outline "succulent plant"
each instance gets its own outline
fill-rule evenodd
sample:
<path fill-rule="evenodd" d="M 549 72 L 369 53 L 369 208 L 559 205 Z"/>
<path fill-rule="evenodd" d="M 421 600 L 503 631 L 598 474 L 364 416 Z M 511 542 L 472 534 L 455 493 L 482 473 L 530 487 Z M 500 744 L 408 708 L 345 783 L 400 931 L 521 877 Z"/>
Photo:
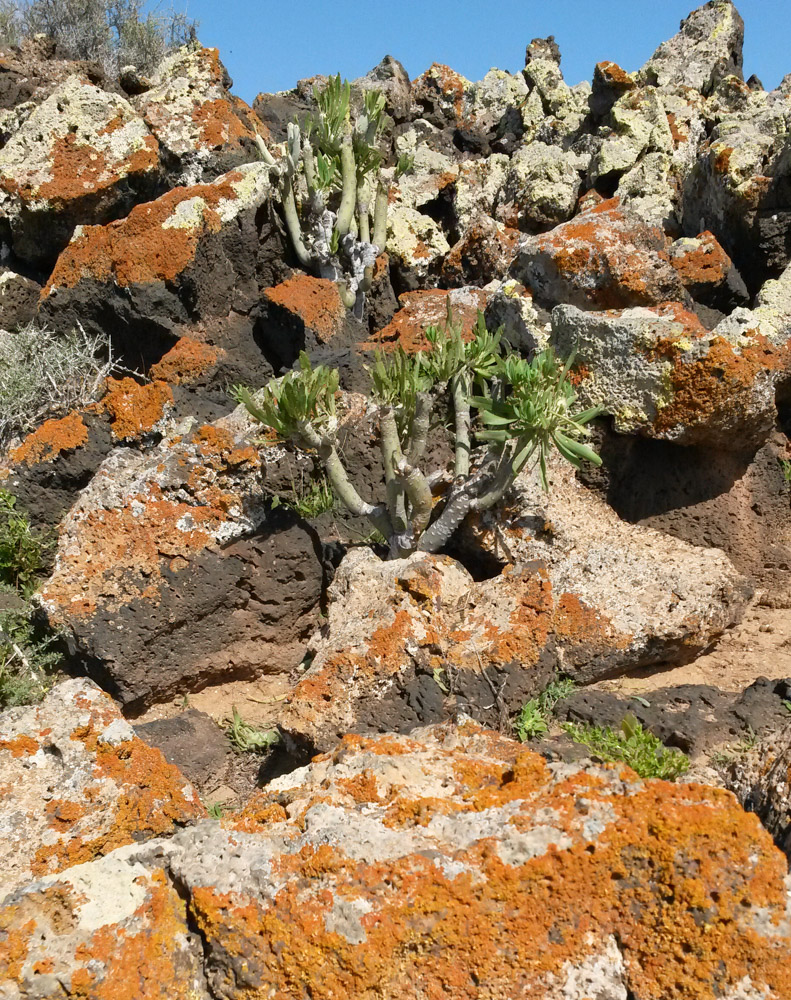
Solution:
<path fill-rule="evenodd" d="M 300 265 L 307 270 L 337 282 L 342 300 L 348 309 L 354 307 L 360 316 L 366 292 L 370 289 L 376 256 L 384 247 L 386 240 L 387 191 L 381 179 L 382 154 L 375 142 L 384 122 L 385 97 L 377 91 L 368 90 L 363 93 L 361 110 L 353 122 L 351 108 L 351 85 L 338 75 L 330 79 L 323 90 L 313 88 L 317 111 L 307 118 L 302 129 L 296 121 L 289 124 L 284 158 L 278 162 L 258 136 L 258 145 L 264 160 L 279 172 L 280 193 L 287 230 Z M 296 203 L 301 174 L 308 197 L 301 207 Z"/>
<path fill-rule="evenodd" d="M 446 325 L 427 329 L 428 350 L 409 356 L 400 348 L 388 355 L 377 353 L 371 368 L 372 400 L 378 415 L 380 449 L 385 472 L 386 496 L 380 504 L 367 503 L 354 487 L 337 449 L 338 423 L 335 412 L 338 373 L 323 366 L 313 368 L 303 352 L 298 370 L 289 372 L 255 395 L 238 386 L 235 396 L 259 422 L 276 432 L 279 438 L 317 456 L 336 496 L 354 515 L 365 516 L 387 542 L 390 558 L 403 557 L 417 550 L 434 552 L 444 547 L 466 514 L 492 508 L 531 459 L 538 465 L 543 485 L 548 488 L 547 459 L 553 449 L 575 466 L 586 460 L 600 465 L 600 457 L 581 440 L 588 435 L 586 426 L 599 410 L 575 411 L 576 392 L 568 377 L 570 360 L 563 366 L 549 349 L 528 361 L 513 354 L 503 355 L 503 330 L 489 331 L 480 312 L 470 340 L 463 340 L 461 327 L 449 313 Z M 432 488 L 438 478 L 422 471 L 430 426 L 442 402 L 451 409 L 455 447 L 454 474 L 441 502 L 435 505 Z M 473 450 L 471 437 L 484 445 Z"/>

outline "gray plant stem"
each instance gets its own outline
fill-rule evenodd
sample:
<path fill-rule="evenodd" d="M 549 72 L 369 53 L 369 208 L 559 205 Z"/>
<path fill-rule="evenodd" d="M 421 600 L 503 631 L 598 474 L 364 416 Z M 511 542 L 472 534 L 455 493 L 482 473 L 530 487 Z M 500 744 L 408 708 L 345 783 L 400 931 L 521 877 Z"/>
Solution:
<path fill-rule="evenodd" d="M 387 224 L 388 190 L 383 184 L 379 175 L 377 182 L 374 213 L 373 242 L 376 246 L 380 254 L 385 251 L 387 238 Z"/>
<path fill-rule="evenodd" d="M 470 462 L 470 406 L 469 402 L 470 384 L 469 372 L 463 370 L 452 377 L 451 382 L 451 390 L 454 409 L 455 427 L 455 455 L 454 474 L 456 478 L 469 476 Z"/>
<path fill-rule="evenodd" d="M 357 184 L 357 214 L 359 229 L 359 236 L 360 240 L 367 243 L 370 242 L 370 223 L 369 204 L 366 195 L 364 178 L 360 178 Z"/>
<path fill-rule="evenodd" d="M 472 508 L 472 503 L 485 475 L 484 471 L 479 471 L 468 479 L 460 483 L 451 493 L 439 518 L 425 530 L 418 540 L 417 547 L 418 551 L 436 552 L 447 544 L 455 530 Z"/>
<path fill-rule="evenodd" d="M 357 182 L 356 167 L 352 143 L 351 135 L 347 135 L 343 141 L 340 154 L 341 164 L 342 183 L 341 200 L 338 212 L 335 229 L 339 237 L 345 236 L 350 230 L 355 209 L 357 190 Z"/>
<path fill-rule="evenodd" d="M 290 174 L 286 173 L 282 180 L 283 209 L 287 228 L 297 257 L 302 267 L 306 270 L 310 270 L 313 262 L 310 254 L 305 246 L 301 230 L 300 222 L 297 210 L 293 187 L 293 180 Z"/>
<path fill-rule="evenodd" d="M 315 201 L 316 192 L 315 183 L 315 167 L 314 163 L 313 150 L 310 142 L 306 140 L 302 152 L 302 159 L 309 199 L 313 205 Z"/>
<path fill-rule="evenodd" d="M 416 397 L 415 413 L 413 417 L 409 444 L 406 457 L 409 464 L 414 466 L 423 458 L 426 447 L 432 407 L 431 395 L 426 392 L 417 392 Z"/>
<path fill-rule="evenodd" d="M 298 429 L 302 444 L 316 451 L 331 485 L 335 495 L 354 516 L 366 516 L 370 522 L 385 538 L 389 538 L 394 531 L 388 513 L 380 506 L 375 506 L 363 500 L 351 482 L 339 456 L 332 440 L 326 435 L 321 435 L 307 423 L 302 423 Z"/>
<path fill-rule="evenodd" d="M 254 139 L 263 161 L 270 166 L 277 166 L 276 161 L 264 142 L 263 138 L 259 135 L 255 135 Z"/>
<path fill-rule="evenodd" d="M 391 406 L 383 406 L 380 410 L 379 420 L 380 430 L 380 444 L 385 474 L 389 513 L 394 533 L 399 535 L 407 532 L 407 520 L 404 483 L 397 470 L 403 459 L 394 412 Z"/>
<path fill-rule="evenodd" d="M 428 481 L 420 469 L 409 464 L 403 457 L 399 463 L 398 471 L 411 506 L 411 523 L 413 538 L 419 539 L 427 526 L 432 512 L 432 494 Z"/>

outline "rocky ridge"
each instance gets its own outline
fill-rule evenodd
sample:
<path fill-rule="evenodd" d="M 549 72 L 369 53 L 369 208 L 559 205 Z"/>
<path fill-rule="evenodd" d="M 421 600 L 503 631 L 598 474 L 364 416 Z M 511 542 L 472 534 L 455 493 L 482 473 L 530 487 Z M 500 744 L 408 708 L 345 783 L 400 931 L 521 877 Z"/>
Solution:
<path fill-rule="evenodd" d="M 35 600 L 39 627 L 56 632 L 72 679 L 56 685 L 41 704 L 0 711 L 0 858 L 0 997 L 409 997 L 706 998 L 787 1000 L 791 914 L 788 811 L 788 680 L 775 673 L 739 694 L 680 686 L 635 701 L 601 690 L 602 680 L 681 665 L 710 650 L 755 604 L 791 608 L 789 507 L 791 403 L 791 87 L 768 91 L 742 74 L 743 22 L 731 0 L 710 0 L 635 73 L 600 61 L 590 82 L 568 86 L 554 38 L 532 40 L 521 73 L 494 70 L 474 82 L 437 63 L 413 80 L 391 56 L 354 84 L 385 93 L 388 230 L 361 318 L 344 308 L 335 284 L 298 267 L 261 143 L 280 158 L 288 121 L 312 111 L 315 78 L 244 104 L 215 51 L 193 44 L 169 56 L 149 79 L 107 80 L 95 66 L 64 60 L 41 38 L 0 55 L 0 344 L 28 323 L 107 337 L 118 365 L 94 402 L 50 417 L 0 449 L 0 484 L 57 542 Z M 571 375 L 582 403 L 602 408 L 593 433 L 603 469 L 551 466 L 548 494 L 526 473 L 496 508 L 466 521 L 444 553 L 383 562 L 362 523 L 306 503 L 315 482 L 312 460 L 269 442 L 227 392 L 234 382 L 258 386 L 292 367 L 300 351 L 339 369 L 342 453 L 367 498 L 383 488 L 372 414 L 362 394 L 373 349 L 416 351 L 450 306 L 467 336 L 480 310 L 525 357 L 549 345 L 574 358 Z M 204 725 L 207 755 L 179 772 L 174 706 L 212 685 L 265 678 L 281 683 L 269 711 L 282 748 L 253 766 L 261 788 L 218 822 L 199 799 L 224 770 L 208 754 L 212 723 L 181 717 L 187 740 Z M 561 674 L 579 687 L 556 706 L 556 718 L 618 727 L 627 713 L 693 758 L 698 783 L 643 780 L 624 766 L 598 763 L 553 733 L 530 749 L 512 739 L 514 714 Z M 439 429 L 430 444 L 431 467 L 447 482 L 451 453 Z M 718 753 L 742 738 L 746 747 L 712 771 Z M 161 709 L 166 718 L 132 727 L 137 715 Z"/>

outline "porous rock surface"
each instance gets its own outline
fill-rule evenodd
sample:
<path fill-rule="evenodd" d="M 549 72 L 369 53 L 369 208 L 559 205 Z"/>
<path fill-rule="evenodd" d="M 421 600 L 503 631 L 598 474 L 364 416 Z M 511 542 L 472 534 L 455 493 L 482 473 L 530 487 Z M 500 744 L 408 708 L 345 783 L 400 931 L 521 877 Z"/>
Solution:
<path fill-rule="evenodd" d="M 0 150 L 0 212 L 14 252 L 23 259 L 36 264 L 53 262 L 68 242 L 77 224 L 100 223 L 125 214 L 134 204 L 155 192 L 159 176 L 159 144 L 142 119 L 123 97 L 105 91 L 74 75 L 33 111 L 27 121 Z"/>
<path fill-rule="evenodd" d="M 640 781 L 628 768 L 552 764 L 516 743 L 466 721 L 459 726 L 426 728 L 409 736 L 346 737 L 333 752 L 270 784 L 238 815 L 222 822 L 206 821 L 169 838 L 121 848 L 104 858 L 22 886 L 0 906 L 0 967 L 8 1000 L 80 992 L 85 996 L 218 997 L 378 996 L 384 999 L 421 996 L 583 998 L 600 997 L 762 997 L 780 1000 L 791 990 L 787 960 L 791 932 L 786 862 L 755 817 L 745 814 L 729 792 L 697 785 Z"/>
<path fill-rule="evenodd" d="M 732 762 L 727 777 L 727 785 L 737 796 L 746 809 L 757 814 L 764 828 L 770 833 L 778 847 L 791 859 L 791 732 L 787 725 L 760 741 Z"/>
<path fill-rule="evenodd" d="M 140 740 L 110 698 L 90 680 L 76 679 L 57 684 L 40 705 L 8 709 L 0 715 L 0 785 L 3 807 L 0 823 L 0 898 L 34 878 L 46 877 L 104 856 L 120 846 L 167 834 L 206 815 L 194 788 L 175 767 L 167 763 L 161 753 Z"/>
<path fill-rule="evenodd" d="M 417 554 L 406 559 L 383 562 L 368 550 L 353 550 L 339 566 L 329 592 L 328 622 L 311 640 L 312 663 L 290 697 L 279 721 L 290 742 L 328 750 L 343 732 L 401 731 L 463 711 L 491 725 L 500 725 L 559 670 L 586 683 L 640 666 L 695 657 L 741 616 L 752 589 L 721 552 L 696 548 L 651 530 L 625 524 L 562 468 L 554 470 L 552 492 L 544 494 L 535 478 L 523 477 L 511 502 L 468 528 L 467 552 L 484 549 L 494 564 L 510 563 L 504 571 L 475 583 L 467 570 L 449 557 Z"/>
<path fill-rule="evenodd" d="M 263 484 L 277 492 L 279 472 L 288 476 L 281 448 L 259 450 L 253 443 L 255 431 L 242 406 L 229 416 L 205 425 L 190 418 L 171 426 L 157 447 L 146 451 L 120 447 L 108 455 L 61 524 L 53 574 L 37 596 L 52 625 L 65 629 L 73 647 L 122 701 L 140 706 L 178 690 L 198 687 L 225 674 L 247 674 L 288 669 L 300 661 L 322 593 L 323 573 L 319 540 L 305 523 L 283 511 L 268 512 Z"/>

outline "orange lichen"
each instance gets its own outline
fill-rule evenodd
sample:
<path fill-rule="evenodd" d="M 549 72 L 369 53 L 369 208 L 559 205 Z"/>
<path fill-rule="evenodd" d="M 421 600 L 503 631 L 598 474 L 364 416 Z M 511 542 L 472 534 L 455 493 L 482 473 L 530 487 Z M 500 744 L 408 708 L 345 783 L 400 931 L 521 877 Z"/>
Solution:
<path fill-rule="evenodd" d="M 560 638 L 594 650 L 622 650 L 627 649 L 634 636 L 618 631 L 609 618 L 601 612 L 589 606 L 575 594 L 566 592 L 560 595 L 553 613 L 552 630 Z"/>
<path fill-rule="evenodd" d="M 447 755 L 463 803 L 479 810 L 522 801 L 511 822 L 527 834 L 543 812 L 557 831 L 557 842 L 519 865 L 502 862 L 493 837 L 452 853 L 460 874 L 446 874 L 441 865 L 418 853 L 367 863 L 349 858 L 336 846 L 305 850 L 278 865 L 288 877 L 271 899 L 204 886 L 192 889 L 191 913 L 213 953 L 244 969 L 251 997 L 309 995 L 316 1000 L 341 996 L 424 997 L 542 996 L 562 984 L 570 968 L 597 954 L 614 935 L 624 956 L 625 988 L 634 995 L 672 1000 L 714 1000 L 749 975 L 754 989 L 778 998 L 791 996 L 788 935 L 778 925 L 785 908 L 785 862 L 755 818 L 744 813 L 730 795 L 706 787 L 652 782 L 618 794 L 601 776 L 579 773 L 553 786 L 544 760 L 510 744 L 501 761 Z M 328 917 L 339 898 L 368 903 L 359 919 L 364 936 L 354 941 L 332 929 Z M 423 823 L 434 805 L 403 790 L 386 815 L 416 816 Z M 595 807 L 610 817 L 602 834 L 591 840 L 581 834 L 581 817 Z M 752 923 L 751 912 L 767 915 Z"/>
<path fill-rule="evenodd" d="M 13 462 L 23 462 L 30 466 L 41 463 L 52 461 L 60 455 L 84 445 L 88 438 L 88 430 L 80 414 L 74 410 L 65 417 L 46 421 L 24 439 L 21 445 L 11 450 L 10 457 Z"/>
<path fill-rule="evenodd" d="M 207 814 L 198 799 L 187 797 L 184 779 L 177 767 L 166 762 L 160 751 L 136 738 L 116 745 L 98 742 L 102 714 L 97 714 L 90 722 L 73 733 L 71 738 L 84 743 L 88 751 L 95 754 L 94 775 L 97 781 L 112 780 L 119 793 L 109 801 L 102 799 L 91 802 L 86 795 L 85 801 L 56 800 L 48 804 L 46 811 L 50 818 L 49 825 L 61 834 L 55 844 L 41 845 L 30 864 L 34 876 L 56 873 L 78 864 L 86 863 L 117 848 L 144 838 L 164 835 Z"/>
<path fill-rule="evenodd" d="M 223 224 L 216 208 L 222 200 L 234 201 L 238 197 L 233 185 L 242 175 L 234 171 L 224 176 L 220 183 L 195 185 L 175 188 L 154 201 L 136 206 L 127 217 L 104 226 L 85 226 L 60 256 L 42 296 L 46 298 L 55 288 L 76 286 L 84 277 L 91 277 L 98 281 L 112 281 L 120 287 L 155 281 L 174 281 L 194 259 L 200 240 L 204 232 L 218 232 Z M 203 203 L 200 223 L 193 226 L 164 226 L 182 202 L 199 198 Z"/>
<path fill-rule="evenodd" d="M 122 506 L 110 510 L 98 509 L 87 514 L 81 524 L 81 548 L 63 560 L 60 569 L 43 588 L 42 596 L 54 610 L 59 607 L 72 616 L 83 617 L 91 615 L 100 599 L 108 610 L 141 596 L 143 588 L 155 586 L 161 575 L 163 563 L 181 556 L 189 563 L 190 557 L 211 543 L 214 531 L 228 518 L 224 510 L 208 506 L 196 506 L 158 496 L 154 484 L 149 484 L 150 495 L 132 495 Z"/>
<path fill-rule="evenodd" d="M 152 430 L 164 415 L 166 407 L 174 402 L 172 391 L 166 383 L 157 381 L 142 385 L 129 376 L 122 379 L 107 378 L 107 392 L 101 401 L 100 408 L 107 411 L 110 415 L 112 432 L 117 439 L 126 440 L 137 437 Z"/>
<path fill-rule="evenodd" d="M 707 423 L 714 414 L 728 414 L 733 417 L 741 413 L 747 420 L 753 405 L 753 388 L 757 379 L 765 372 L 787 370 L 791 361 L 791 340 L 780 346 L 773 345 L 762 335 L 757 335 L 753 342 L 738 351 L 730 342 L 720 337 L 713 338 L 707 352 L 701 356 L 688 360 L 688 353 L 679 339 L 664 339 L 658 342 L 649 355 L 668 359 L 673 365 L 671 375 L 672 399 L 658 411 L 654 424 L 655 429 L 662 433 L 678 427 L 688 428 Z"/>
<path fill-rule="evenodd" d="M 160 360 L 152 366 L 149 372 L 151 379 L 177 385 L 188 384 L 195 382 L 215 365 L 221 356 L 225 354 L 224 350 L 186 336 L 180 338 L 177 342 Z"/>
<path fill-rule="evenodd" d="M 731 260 L 712 233 L 705 231 L 696 238 L 701 242 L 700 246 L 670 258 L 670 263 L 678 273 L 685 287 L 698 287 L 702 285 L 718 285 L 725 281 L 732 266 Z"/>
<path fill-rule="evenodd" d="M 28 735 L 23 734 L 10 739 L 0 739 L 0 751 L 9 750 L 13 758 L 19 758 L 36 754 L 40 748 L 39 743 L 34 739 Z"/>
<path fill-rule="evenodd" d="M 401 308 L 389 323 L 370 338 L 362 347 L 371 350 L 378 348 L 390 351 L 400 345 L 408 354 L 428 347 L 424 331 L 428 325 L 443 326 L 446 320 L 449 291 L 436 289 L 401 293 L 399 297 Z M 487 296 L 485 291 L 474 289 L 471 296 L 472 301 L 453 302 L 453 320 L 462 323 L 462 337 L 467 340 L 471 338 L 478 312 L 485 308 Z"/>
<path fill-rule="evenodd" d="M 306 329 L 312 331 L 320 343 L 326 343 L 339 332 L 345 320 L 346 310 L 341 300 L 337 285 L 334 281 L 303 274 L 298 274 L 275 286 L 264 291 L 264 296 L 268 302 L 285 310 L 300 321 Z"/>
<path fill-rule="evenodd" d="M 536 247 L 554 267 L 558 276 L 579 292 L 583 293 L 593 306 L 603 309 L 615 309 L 633 305 L 653 305 L 660 294 L 667 299 L 666 282 L 662 279 L 658 288 L 655 280 L 648 281 L 658 263 L 667 261 L 662 232 L 656 228 L 636 227 L 628 221 L 620 209 L 618 197 L 602 202 L 547 233 L 534 238 Z"/>

